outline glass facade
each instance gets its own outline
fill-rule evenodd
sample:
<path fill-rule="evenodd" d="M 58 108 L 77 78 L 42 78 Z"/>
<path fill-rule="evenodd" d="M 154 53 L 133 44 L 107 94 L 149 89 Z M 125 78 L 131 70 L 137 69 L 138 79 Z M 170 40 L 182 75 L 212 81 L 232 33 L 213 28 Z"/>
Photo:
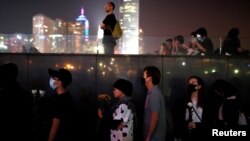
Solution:
<path fill-rule="evenodd" d="M 121 1 L 119 9 L 120 17 L 120 23 L 123 30 L 123 36 L 120 42 L 120 47 L 119 45 L 120 50 L 120 54 L 139 54 L 139 0 L 122 0 L 122 3 Z"/>

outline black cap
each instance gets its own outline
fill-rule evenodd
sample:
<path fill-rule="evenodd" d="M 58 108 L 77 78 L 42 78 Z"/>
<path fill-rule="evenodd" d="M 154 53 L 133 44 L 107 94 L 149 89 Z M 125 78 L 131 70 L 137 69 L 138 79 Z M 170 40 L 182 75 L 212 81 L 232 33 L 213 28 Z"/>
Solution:
<path fill-rule="evenodd" d="M 133 86 L 131 82 L 127 80 L 123 79 L 119 79 L 114 83 L 113 87 L 118 89 L 124 93 L 125 95 L 130 96 L 132 95 L 133 90 Z"/>
<path fill-rule="evenodd" d="M 57 71 L 58 70 L 48 69 L 48 72 L 51 77 L 53 77 L 58 78 L 62 83 L 63 81 L 64 87 L 65 87 L 69 85 L 72 81 L 72 76 L 70 71 L 66 69 L 62 69 L 64 68 L 60 69 Z"/>

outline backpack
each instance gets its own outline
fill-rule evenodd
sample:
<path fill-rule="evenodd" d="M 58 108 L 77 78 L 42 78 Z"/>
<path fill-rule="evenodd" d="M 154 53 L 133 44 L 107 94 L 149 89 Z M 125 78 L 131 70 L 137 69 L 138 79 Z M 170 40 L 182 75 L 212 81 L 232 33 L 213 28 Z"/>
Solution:
<path fill-rule="evenodd" d="M 111 30 L 113 38 L 116 40 L 120 38 L 121 38 L 122 34 L 123 34 L 119 21 L 116 22 L 113 32 L 112 30 Z"/>

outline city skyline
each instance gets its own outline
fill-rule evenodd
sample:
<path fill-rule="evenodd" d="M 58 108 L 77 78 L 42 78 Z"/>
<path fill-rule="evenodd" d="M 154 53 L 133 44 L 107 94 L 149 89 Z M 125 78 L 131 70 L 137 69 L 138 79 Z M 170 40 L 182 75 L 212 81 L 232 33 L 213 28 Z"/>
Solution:
<path fill-rule="evenodd" d="M 149 0 L 143 0 L 140 4 L 140 26 L 143 30 L 145 36 L 167 36 L 179 34 L 188 35 L 194 30 L 201 26 L 207 27 L 209 36 L 225 36 L 231 27 L 239 27 L 241 31 L 240 37 L 249 38 L 250 28 L 248 25 L 250 24 L 250 8 L 250 1 L 238 1 L 230 0 L 226 1 L 220 0 L 214 0 L 206 1 L 192 0 L 188 1 L 182 0 L 175 1 L 171 0 L 159 0 L 155 1 Z M 68 21 L 73 21 L 79 14 L 79 9 L 84 6 L 86 13 L 86 15 L 91 23 L 90 28 L 90 35 L 96 35 L 98 26 L 105 16 L 105 13 L 103 7 L 106 1 L 106 0 L 101 1 L 93 0 L 92 1 L 86 0 L 26 0 L 22 1 L 18 0 L 1 0 L 0 11 L 0 18 L 5 20 L 1 20 L 0 34 L 20 33 L 27 34 L 32 34 L 32 16 L 41 13 L 45 14 L 53 19 L 58 18 Z M 118 6 L 121 0 L 113 0 Z M 116 9 L 116 14 L 118 14 L 118 9 Z"/>

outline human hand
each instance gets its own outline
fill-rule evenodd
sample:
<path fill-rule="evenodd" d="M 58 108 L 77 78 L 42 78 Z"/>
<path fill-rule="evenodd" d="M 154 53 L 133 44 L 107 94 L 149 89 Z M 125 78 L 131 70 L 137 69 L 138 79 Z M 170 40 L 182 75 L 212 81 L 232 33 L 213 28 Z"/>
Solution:
<path fill-rule="evenodd" d="M 196 128 L 196 124 L 193 122 L 189 122 L 188 125 L 188 129 L 192 129 Z"/>
<path fill-rule="evenodd" d="M 99 107 L 98 110 L 98 116 L 101 120 L 103 117 L 103 109 L 102 111 Z"/>
<path fill-rule="evenodd" d="M 123 122 L 119 124 L 117 128 L 118 130 L 124 128 L 125 126 Z"/>
<path fill-rule="evenodd" d="M 103 23 L 101 23 L 100 26 L 101 29 L 105 29 L 106 27 L 107 26 Z"/>
<path fill-rule="evenodd" d="M 150 137 L 148 136 L 147 136 L 144 141 L 150 141 Z"/>

